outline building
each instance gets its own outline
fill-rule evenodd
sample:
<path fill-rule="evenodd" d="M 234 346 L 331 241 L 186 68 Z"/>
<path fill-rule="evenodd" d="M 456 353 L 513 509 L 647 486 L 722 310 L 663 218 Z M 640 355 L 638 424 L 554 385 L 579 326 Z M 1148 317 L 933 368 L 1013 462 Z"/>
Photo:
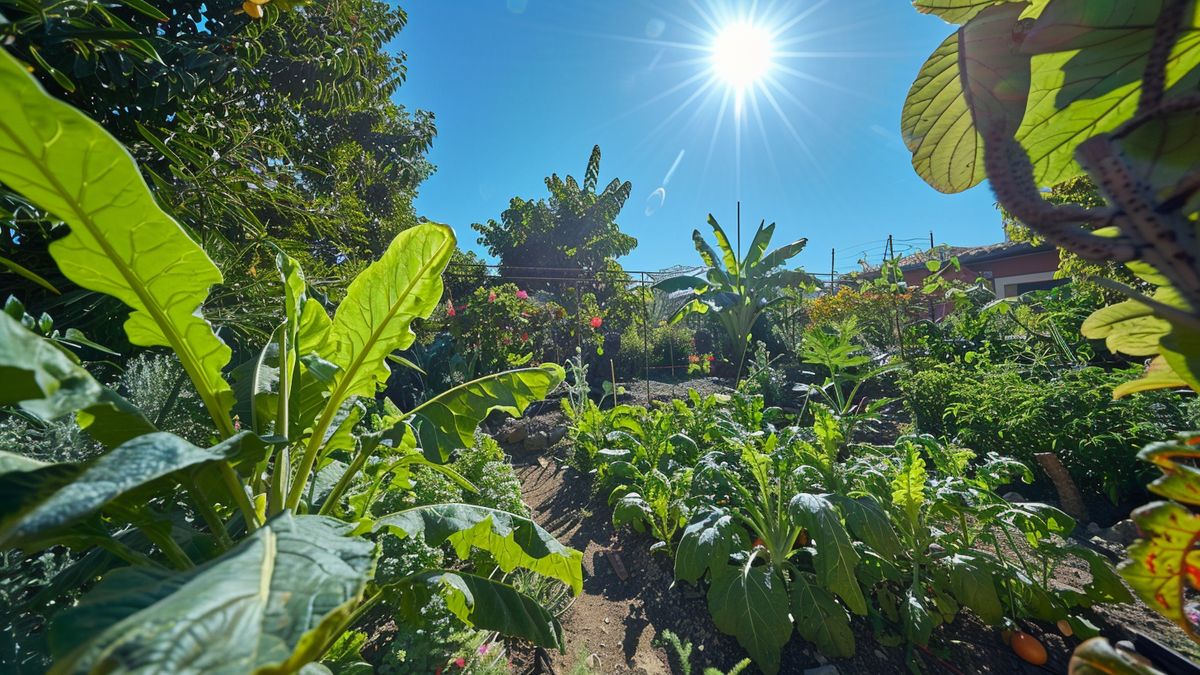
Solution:
<path fill-rule="evenodd" d="M 1002 242 L 983 246 L 971 247 L 943 246 L 909 255 L 898 260 L 906 282 L 911 286 L 919 286 L 931 272 L 925 265 L 929 260 L 946 261 L 953 257 L 958 259 L 961 269 L 947 271 L 944 276 L 951 279 L 971 281 L 981 278 L 988 280 L 998 298 L 1013 297 L 1029 291 L 1048 289 L 1066 283 L 1067 279 L 1054 279 L 1059 263 L 1059 250 L 1050 244 L 1034 245 L 1027 242 Z M 879 271 L 877 267 L 867 272 L 868 277 L 878 275 Z"/>

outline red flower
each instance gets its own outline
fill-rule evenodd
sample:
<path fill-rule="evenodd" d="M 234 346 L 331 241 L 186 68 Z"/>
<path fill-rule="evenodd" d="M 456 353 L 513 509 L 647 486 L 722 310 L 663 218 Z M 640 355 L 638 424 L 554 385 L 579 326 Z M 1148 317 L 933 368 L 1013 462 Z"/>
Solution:
<path fill-rule="evenodd" d="M 709 362 L 713 362 L 715 359 L 715 357 L 711 354 L 706 357 Z"/>
<path fill-rule="evenodd" d="M 599 329 L 602 325 L 602 321 L 601 317 L 597 316 L 593 316 L 590 321 L 590 324 L 593 329 Z"/>
<path fill-rule="evenodd" d="M 517 298 L 523 300 L 527 300 L 529 297 L 528 293 L 524 290 L 519 290 L 515 293 Z"/>
<path fill-rule="evenodd" d="M 452 317 L 456 316 L 456 311 L 453 303 L 448 301 L 447 306 L 447 312 L 448 316 Z"/>
<path fill-rule="evenodd" d="M 522 333 L 521 337 L 521 341 L 526 343 L 529 339 L 528 333 Z"/>
<path fill-rule="evenodd" d="M 453 663 L 459 668 L 465 668 L 466 663 L 464 657 L 458 657 Z"/>
<path fill-rule="evenodd" d="M 488 297 L 488 302 L 490 303 L 495 301 L 496 299 L 496 295 L 494 291 L 490 291 Z"/>

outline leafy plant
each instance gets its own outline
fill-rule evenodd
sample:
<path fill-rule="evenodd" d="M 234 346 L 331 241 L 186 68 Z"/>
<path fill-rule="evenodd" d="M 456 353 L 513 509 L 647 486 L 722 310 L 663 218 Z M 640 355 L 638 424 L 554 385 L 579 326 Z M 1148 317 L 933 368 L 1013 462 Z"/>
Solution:
<path fill-rule="evenodd" d="M 761 315 L 774 304 L 786 301 L 783 288 L 811 283 L 811 277 L 802 271 L 780 269 L 792 258 L 801 252 L 808 240 L 801 239 L 767 252 L 776 226 L 760 224 L 744 256 L 739 259 L 740 252 L 735 250 L 727 235 L 713 216 L 708 219 L 721 253 L 720 257 L 703 238 L 699 230 L 694 230 L 692 236 L 695 247 L 708 269 L 703 277 L 686 275 L 670 277 L 656 283 L 654 289 L 671 293 L 680 293 L 692 300 L 676 312 L 674 321 L 690 313 L 705 314 L 711 311 L 724 330 L 732 348 L 731 352 L 736 366 L 736 379 L 740 379 L 751 331 Z"/>
<path fill-rule="evenodd" d="M 492 409 L 517 414 L 562 381 L 557 365 L 502 373 L 455 387 L 404 413 L 385 403 L 371 430 L 363 426 L 365 408 L 389 374 L 386 357 L 412 343 L 411 321 L 429 315 L 441 296 L 440 274 L 455 244 L 450 228 L 430 223 L 403 232 L 354 280 L 332 318 L 310 293 L 298 264 L 283 253 L 277 255 L 285 317 L 256 358 L 237 368 L 237 394 L 224 376 L 231 353 L 199 312 L 210 287 L 221 277 L 206 255 L 154 201 L 131 158 L 115 140 L 77 111 L 48 97 L 11 56 L 0 55 L 0 104 L 12 112 L 0 121 L 1 180 L 69 225 L 70 234 L 51 245 L 51 255 L 77 284 L 124 301 L 131 311 L 124 328 L 132 343 L 171 348 L 212 420 L 213 446 L 204 448 L 162 431 L 118 394 L 100 384 L 59 345 L 33 333 L 7 314 L 0 314 L 0 369 L 7 384 L 0 400 L 45 420 L 69 416 L 109 450 L 91 460 L 49 463 L 0 452 L 0 481 L 6 496 L 0 509 L 0 546 L 35 553 L 52 546 L 105 551 L 113 557 L 88 574 L 104 576 L 75 606 L 54 616 L 48 637 L 51 654 L 68 670 L 114 669 L 132 665 L 170 671 L 185 663 L 241 670 L 295 671 L 324 653 L 346 629 L 383 600 L 408 617 L 435 593 L 467 624 L 507 631 L 551 647 L 562 645 L 557 623 L 543 608 L 501 581 L 446 569 L 425 570 L 382 585 L 372 583 L 375 544 L 362 535 L 420 537 L 432 547 L 448 542 L 463 559 L 478 547 L 503 571 L 525 568 L 581 588 L 580 557 L 526 518 L 470 504 L 434 504 L 375 517 L 368 509 L 379 490 L 404 489 L 411 466 L 439 468 L 455 448 L 471 444 L 474 428 Z M 185 635 L 198 633 L 237 636 L 225 649 L 215 651 Z M 245 614 L 265 616 L 249 631 L 233 626 Z M 244 413 L 248 428 L 238 431 L 234 410 Z"/>
<path fill-rule="evenodd" d="M 825 374 L 821 385 L 797 384 L 794 390 L 805 394 L 805 406 L 815 396 L 820 403 L 828 407 L 842 426 L 842 434 L 848 438 L 857 427 L 878 417 L 880 410 L 894 400 L 890 398 L 858 399 L 859 390 L 866 383 L 898 368 L 898 363 L 872 367 L 873 360 L 857 342 L 859 331 L 855 320 L 851 319 L 831 328 L 810 327 L 805 333 L 797 352 L 801 361 L 822 367 Z"/>

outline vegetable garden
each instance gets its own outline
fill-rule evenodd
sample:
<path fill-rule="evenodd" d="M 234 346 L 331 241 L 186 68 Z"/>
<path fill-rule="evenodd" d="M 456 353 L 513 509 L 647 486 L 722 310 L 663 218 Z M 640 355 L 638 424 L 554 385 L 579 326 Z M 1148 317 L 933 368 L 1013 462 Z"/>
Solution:
<path fill-rule="evenodd" d="M 987 179 L 1012 238 L 1060 248 L 1062 286 L 1003 298 L 951 256 L 930 257 L 919 283 L 906 282 L 900 259 L 854 274 L 816 274 L 795 264 L 806 245 L 764 221 L 751 231 L 711 217 L 691 235 L 696 258 L 655 274 L 626 270 L 616 261 L 638 245 L 617 226 L 631 183 L 600 181 L 601 148 L 592 149 L 582 178 L 549 176 L 546 199 L 514 198 L 499 219 L 473 225 L 495 265 L 464 249 L 454 228 L 419 217 L 412 199 L 431 168 L 432 116 L 393 103 L 406 65 L 386 49 L 408 17 L 377 0 L 326 3 L 256 0 L 231 8 L 196 2 L 0 0 L 0 453 L 0 669 L 4 672 L 434 673 L 947 672 L 1196 673 L 1200 570 L 1200 252 L 1200 5 L 1192 0 L 914 0 L 955 27 L 919 70 L 904 105 L 901 130 L 917 174 L 940 192 L 962 192 Z"/>

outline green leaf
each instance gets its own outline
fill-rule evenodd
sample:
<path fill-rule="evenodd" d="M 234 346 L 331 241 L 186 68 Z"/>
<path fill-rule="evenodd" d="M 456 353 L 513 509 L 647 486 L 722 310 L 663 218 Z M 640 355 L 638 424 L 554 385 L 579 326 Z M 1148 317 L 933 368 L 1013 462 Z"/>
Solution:
<path fill-rule="evenodd" d="M 51 624 L 50 639 L 55 659 L 53 673 L 126 672 L 289 673 L 318 658 L 360 598 L 373 568 L 374 544 L 348 535 L 346 525 L 332 518 L 284 514 L 270 521 L 222 557 L 181 574 L 154 568 L 121 568 L 109 574 L 74 607 L 62 611 Z"/>
<path fill-rule="evenodd" d="M 907 96 L 902 112 L 901 131 L 906 145 L 913 154 L 912 163 L 917 172 L 928 184 L 942 192 L 961 192 L 981 182 L 985 176 L 983 161 L 983 143 L 977 128 L 1003 124 L 1013 131 L 1020 122 L 1029 85 L 1028 57 L 1014 47 L 1015 24 L 1027 3 L 1004 3 L 984 9 L 940 45 L 923 65 Z"/>
<path fill-rule="evenodd" d="M 368 526 L 371 531 L 386 530 L 402 538 L 423 536 L 426 544 L 434 547 L 448 541 L 459 557 L 466 560 L 473 546 L 490 552 L 503 571 L 508 572 L 519 567 L 559 580 L 568 585 L 578 594 L 582 588 L 582 553 L 562 545 L 532 520 L 494 509 L 466 504 L 437 504 L 412 508 L 381 517 Z"/>
<path fill-rule="evenodd" d="M 837 594 L 855 614 L 863 615 L 867 614 L 867 604 L 854 572 L 859 558 L 841 521 L 836 510 L 828 499 L 822 496 L 800 493 L 789 502 L 789 513 L 796 524 L 808 530 L 816 549 L 813 563 L 821 587 L 828 589 Z"/>
<path fill-rule="evenodd" d="M 1122 353 L 1132 356 L 1151 356 L 1160 352 L 1159 342 L 1172 328 L 1168 322 L 1155 316 L 1149 306 L 1133 300 L 1127 300 L 1096 310 L 1085 320 L 1080 329 L 1083 336 L 1090 339 L 1104 339 L 1107 347 L 1112 353 Z M 1166 291 L 1160 288 L 1154 295 L 1154 299 L 1174 304 L 1169 298 L 1179 298 L 1173 289 Z"/>
<path fill-rule="evenodd" d="M 1113 389 L 1113 398 L 1118 399 L 1133 393 L 1162 389 L 1177 389 L 1192 386 L 1185 380 L 1175 373 L 1165 358 L 1160 355 L 1152 359 L 1141 377 L 1119 385 Z"/>
<path fill-rule="evenodd" d="M 905 550 L 890 523 L 884 510 L 873 498 L 865 496 L 854 499 L 837 495 L 834 500 L 844 515 L 847 527 L 858 538 L 869 545 L 875 552 L 886 559 L 893 559 L 901 555 Z"/>
<path fill-rule="evenodd" d="M 900 618 L 906 638 L 917 645 L 927 645 L 935 627 L 935 623 L 933 615 L 926 606 L 922 591 L 918 588 L 911 587 L 906 589 L 900 605 Z"/>
<path fill-rule="evenodd" d="M 1056 0 L 1046 6 L 1022 44 L 1024 53 L 1033 55 L 1030 93 L 1024 120 L 1015 137 L 1028 151 L 1038 185 L 1054 185 L 1083 173 L 1074 158 L 1074 150 L 1083 140 L 1114 129 L 1134 115 L 1140 97 L 1142 76 L 1164 0 Z M 1166 87 L 1178 86 L 1180 95 L 1194 94 L 1200 65 L 1200 33 L 1195 28 L 1195 6 L 1184 22 L 1192 27 L 1176 44 L 1166 70 Z"/>
<path fill-rule="evenodd" d="M 1180 434 L 1175 440 L 1149 444 L 1139 452 L 1138 458 L 1156 465 L 1164 474 L 1147 486 L 1149 490 L 1166 498 L 1175 500 L 1185 504 L 1200 505 L 1200 459 L 1200 436 L 1193 434 Z"/>
<path fill-rule="evenodd" d="M 925 501 L 925 485 L 927 477 L 926 465 L 915 444 L 909 443 L 905 445 L 906 454 L 904 462 L 899 468 L 891 483 L 893 504 L 902 508 L 908 513 L 910 520 L 915 522 L 916 517 Z"/>
<path fill-rule="evenodd" d="M 167 346 L 175 351 L 210 413 L 225 433 L 231 433 L 232 391 L 220 373 L 232 354 L 198 312 L 211 286 L 223 280 L 217 268 L 200 247 L 156 203 L 130 154 L 110 135 L 80 111 L 47 95 L 33 78 L 6 52 L 0 54 L 0 109 L 7 111 L 0 120 L 0 181 L 69 225 L 70 234 L 50 243 L 50 252 L 64 275 L 83 288 L 114 296 L 132 309 L 124 328 L 131 343 L 141 346 Z"/>
<path fill-rule="evenodd" d="M 914 0 L 913 5 L 919 12 L 937 15 L 944 20 L 951 23 L 963 24 L 988 7 L 1013 1 L 1011 0 Z"/>
<path fill-rule="evenodd" d="M 1161 675 L 1161 671 L 1145 664 L 1142 657 L 1120 649 L 1115 649 L 1105 638 L 1097 637 L 1088 640 L 1079 645 L 1072 654 L 1068 671 L 1073 675 Z"/>
<path fill-rule="evenodd" d="M 10 461 L 7 465 L 18 469 L 0 474 L 0 488 L 4 493 L 4 511 L 0 515 L 0 544 L 14 546 L 41 538 L 76 523 L 97 512 L 112 501 L 120 499 L 132 506 L 144 505 L 147 499 L 161 493 L 161 482 L 177 472 L 217 461 L 228 461 L 240 458 L 252 462 L 254 458 L 243 458 L 243 441 L 247 439 L 247 431 L 210 448 L 200 448 L 172 434 L 157 432 L 140 436 L 85 464 L 30 465 L 23 469 Z M 62 476 L 71 476 L 68 483 L 62 480 Z"/>
<path fill-rule="evenodd" d="M 762 671 L 768 675 L 774 675 L 780 669 L 780 651 L 792 635 L 792 622 L 789 613 L 789 598 L 782 579 L 772 567 L 767 565 L 756 567 L 744 564 L 738 571 L 715 576 L 708 592 L 708 604 L 714 623 L 721 631 L 734 636 Z"/>
<path fill-rule="evenodd" d="M 35 283 L 57 295 L 62 293 L 48 281 L 36 273 L 13 261 L 0 255 L 0 266 L 6 267 L 12 272 L 30 281 Z"/>
<path fill-rule="evenodd" d="M 410 323 L 417 318 L 428 318 L 440 299 L 442 291 L 441 273 L 456 245 L 454 233 L 449 227 L 434 223 L 423 223 L 398 234 L 383 255 L 355 278 L 335 313 L 330 331 L 330 338 L 333 351 L 329 360 L 341 368 L 334 377 L 334 392 L 330 399 L 331 405 L 338 406 L 350 396 L 374 396 L 377 385 L 386 381 L 389 374 L 386 358 L 391 352 L 407 349 L 415 338 Z"/>
<path fill-rule="evenodd" d="M 987 625 L 997 625 L 1004 617 L 1004 610 L 993 581 L 995 570 L 979 557 L 963 554 L 954 554 L 943 561 L 950 591 L 961 605 L 970 608 Z"/>
<path fill-rule="evenodd" d="M 737 530 L 731 515 L 721 509 L 711 509 L 697 514 L 684 530 L 676 552 L 675 563 L 675 577 L 695 584 L 710 567 L 725 566 L 734 547 Z"/>
<path fill-rule="evenodd" d="M 51 342 L 35 334 L 5 313 L 0 312 L 0 380 L 5 383 L 0 389 L 0 405 L 19 404 L 22 409 L 44 420 L 54 420 L 78 410 L 77 423 L 100 443 L 112 447 L 137 436 L 155 431 L 155 427 L 134 406 L 114 392 L 98 383 L 84 368 L 77 364 Z"/>
<path fill-rule="evenodd" d="M 850 626 L 849 615 L 830 593 L 821 587 L 814 575 L 801 571 L 791 583 L 792 611 L 794 615 L 797 630 L 802 637 L 812 643 L 825 655 L 836 658 L 848 658 L 854 655 L 856 639 Z"/>
<path fill-rule="evenodd" d="M 480 422 L 496 409 L 517 417 L 521 416 L 528 405 L 544 398 L 565 379 L 565 370 L 557 364 L 547 363 L 539 367 L 513 370 L 483 377 L 455 387 L 425 402 L 411 412 L 411 422 L 423 451 L 431 460 L 446 462 L 454 449 L 470 447 L 474 441 L 474 434 Z"/>
<path fill-rule="evenodd" d="M 505 635 L 529 640 L 543 647 L 562 650 L 565 646 L 559 622 L 534 599 L 499 581 L 461 572 L 437 570 L 422 572 L 402 579 L 382 589 L 411 621 L 420 621 L 421 609 L 427 606 L 433 594 L 441 595 L 450 611 L 466 624 L 480 630 L 497 631 Z"/>

